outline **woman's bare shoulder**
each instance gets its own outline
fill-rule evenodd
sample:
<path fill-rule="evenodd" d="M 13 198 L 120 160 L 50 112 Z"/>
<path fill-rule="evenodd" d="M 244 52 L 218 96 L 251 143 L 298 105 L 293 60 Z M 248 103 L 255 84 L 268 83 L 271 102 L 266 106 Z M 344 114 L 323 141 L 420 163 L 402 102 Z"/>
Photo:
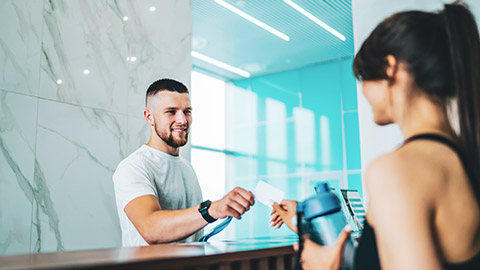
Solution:
<path fill-rule="evenodd" d="M 409 198 L 416 198 L 426 199 L 433 198 L 438 191 L 437 189 L 439 184 L 446 179 L 446 173 L 445 169 L 442 165 L 444 162 L 434 155 L 440 154 L 429 146 L 422 150 L 422 145 L 415 145 L 407 145 L 391 153 L 383 155 L 370 164 L 366 171 L 365 178 L 367 191 L 370 198 L 389 199 L 384 196 L 393 196 L 397 194 L 401 196 L 406 196 Z"/>

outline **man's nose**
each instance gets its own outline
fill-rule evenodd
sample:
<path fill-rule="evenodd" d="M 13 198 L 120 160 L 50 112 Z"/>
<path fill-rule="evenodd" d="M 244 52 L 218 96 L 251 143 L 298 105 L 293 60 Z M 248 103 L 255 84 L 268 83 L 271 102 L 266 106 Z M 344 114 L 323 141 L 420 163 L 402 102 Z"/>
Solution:
<path fill-rule="evenodd" d="M 182 112 L 177 112 L 176 116 L 175 121 L 180 124 L 185 124 L 186 122 L 186 117 L 184 113 Z"/>

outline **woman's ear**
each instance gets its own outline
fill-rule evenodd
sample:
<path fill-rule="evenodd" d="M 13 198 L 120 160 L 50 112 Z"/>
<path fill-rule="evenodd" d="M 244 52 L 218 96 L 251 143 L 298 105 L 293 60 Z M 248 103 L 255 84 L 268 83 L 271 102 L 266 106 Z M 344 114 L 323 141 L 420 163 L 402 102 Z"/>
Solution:
<path fill-rule="evenodd" d="M 385 59 L 387 62 L 386 74 L 388 77 L 389 82 L 392 83 L 395 81 L 395 76 L 397 72 L 398 68 L 398 63 L 396 58 L 392 55 L 387 55 Z"/>

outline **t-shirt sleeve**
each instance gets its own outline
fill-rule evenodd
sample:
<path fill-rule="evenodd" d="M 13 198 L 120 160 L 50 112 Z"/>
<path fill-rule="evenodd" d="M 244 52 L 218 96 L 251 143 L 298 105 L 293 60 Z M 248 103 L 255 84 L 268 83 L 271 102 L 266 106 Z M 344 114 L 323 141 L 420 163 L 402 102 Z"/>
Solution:
<path fill-rule="evenodd" d="M 146 195 L 152 195 L 156 196 L 154 187 L 152 183 L 149 179 L 150 178 L 147 171 L 142 167 L 138 165 L 132 164 L 132 162 L 128 162 L 122 161 L 118 166 L 113 176 L 113 180 L 116 199 L 123 210 L 127 204 L 134 199 Z"/>

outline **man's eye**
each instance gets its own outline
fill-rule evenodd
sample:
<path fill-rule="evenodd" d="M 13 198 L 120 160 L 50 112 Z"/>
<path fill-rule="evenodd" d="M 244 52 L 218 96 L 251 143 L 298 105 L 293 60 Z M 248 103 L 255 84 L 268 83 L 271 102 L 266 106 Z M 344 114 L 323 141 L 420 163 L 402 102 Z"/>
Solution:
<path fill-rule="evenodd" d="M 166 113 L 171 114 L 175 114 L 175 111 L 171 110 L 167 111 L 166 112 Z"/>
<path fill-rule="evenodd" d="M 188 110 L 183 113 L 187 114 L 191 114 L 191 112 L 192 111 Z"/>

